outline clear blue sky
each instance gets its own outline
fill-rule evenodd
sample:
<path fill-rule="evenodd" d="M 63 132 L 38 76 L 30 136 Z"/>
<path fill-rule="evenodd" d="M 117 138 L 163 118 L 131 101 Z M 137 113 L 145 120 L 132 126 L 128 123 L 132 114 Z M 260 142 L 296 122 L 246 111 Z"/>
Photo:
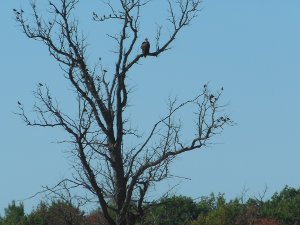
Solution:
<path fill-rule="evenodd" d="M 176 193 L 196 197 L 215 192 L 224 192 L 227 198 L 237 197 L 244 188 L 248 189 L 247 195 L 252 196 L 262 192 L 267 184 L 269 196 L 287 185 L 295 187 L 300 186 L 300 66 L 300 0 L 226 0 L 208 0 L 203 2 L 203 9 L 196 20 L 178 36 L 172 50 L 157 59 L 147 60 L 130 74 L 130 85 L 135 88 L 130 102 L 139 128 L 147 130 L 150 123 L 161 116 L 168 95 L 176 95 L 183 99 L 194 96 L 205 83 L 209 82 L 212 89 L 224 87 L 224 102 L 229 102 L 228 112 L 237 125 L 226 129 L 223 134 L 215 139 L 215 145 L 201 151 L 187 154 L 176 161 L 172 168 L 174 174 L 191 178 L 191 180 L 182 182 L 176 189 Z M 33 100 L 32 92 L 38 82 L 47 83 L 54 94 L 64 102 L 68 101 L 68 87 L 57 64 L 50 58 L 46 48 L 40 43 L 27 39 L 14 21 L 12 9 L 21 5 L 25 6 L 27 1 L 0 1 L 0 21 L 1 26 L 0 43 L 0 61 L 1 71 L 0 94 L 1 98 L 0 125 L 0 214 L 4 215 L 2 210 L 13 200 L 22 200 L 41 190 L 42 185 L 53 185 L 61 178 L 70 174 L 71 164 L 65 153 L 66 147 L 55 143 L 63 138 L 63 133 L 57 130 L 34 129 L 26 126 L 13 112 L 17 110 L 17 100 L 22 101 L 29 110 Z M 103 34 L 101 39 L 95 38 L 94 34 L 101 35 L 101 30 L 96 23 L 87 24 L 89 17 L 85 16 L 99 1 L 92 1 L 81 5 L 81 15 L 85 18 L 82 22 L 92 43 L 96 46 L 89 50 L 92 57 L 99 55 L 106 60 L 108 68 L 113 68 L 111 52 L 114 46 L 106 46 L 106 38 Z M 162 11 L 156 9 L 154 17 L 149 17 L 144 26 L 160 20 Z M 41 198 L 24 201 L 27 210 L 31 210 Z M 150 41 L 154 39 L 153 28 L 149 25 L 143 31 Z M 154 0 L 154 4 L 162 0 Z"/>

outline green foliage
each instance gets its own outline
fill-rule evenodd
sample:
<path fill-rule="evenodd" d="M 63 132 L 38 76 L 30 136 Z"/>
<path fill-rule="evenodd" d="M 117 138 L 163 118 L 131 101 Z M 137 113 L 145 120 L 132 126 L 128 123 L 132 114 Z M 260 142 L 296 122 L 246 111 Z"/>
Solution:
<path fill-rule="evenodd" d="M 25 215 L 24 208 L 23 204 L 16 205 L 14 201 L 5 209 L 5 216 L 0 219 L 0 225 L 71 225 L 84 225 L 84 217 L 83 213 L 76 207 L 68 203 L 61 201 L 54 201 L 49 205 L 43 202 L 40 203 L 36 209 L 32 211 L 29 215 Z"/>
<path fill-rule="evenodd" d="M 5 213 L 4 217 L 0 220 L 0 224 L 3 225 L 26 225 L 26 218 L 24 210 L 24 206 L 21 202 L 19 205 L 16 205 L 15 201 L 12 201 L 11 205 L 10 203 L 7 208 L 4 209 Z"/>
<path fill-rule="evenodd" d="M 206 215 L 213 210 L 215 210 L 217 208 L 216 199 L 215 195 L 213 193 L 209 196 L 201 197 L 201 198 L 198 204 L 197 203 L 197 207 L 200 213 Z"/>
<path fill-rule="evenodd" d="M 199 214 L 197 220 L 193 221 L 190 225 L 230 225 L 234 224 L 235 219 L 241 212 L 242 208 L 241 204 L 238 199 L 235 199 L 227 203 L 224 197 L 224 194 L 218 194 L 218 197 L 211 193 L 210 197 L 202 197 L 198 204 Z"/>
<path fill-rule="evenodd" d="M 270 217 L 275 218 L 279 221 L 280 221 L 284 224 L 289 225 L 300 224 L 300 189 L 291 188 L 287 186 L 279 193 L 275 193 L 270 200 L 265 203 L 262 209 L 263 216 L 264 215 Z"/>
<path fill-rule="evenodd" d="M 53 201 L 49 206 L 45 203 L 40 203 L 36 210 L 34 210 L 28 217 L 29 222 L 30 220 L 30 224 L 37 225 L 68 225 L 70 224 L 75 225 L 79 225 L 83 224 L 84 218 L 83 212 L 82 212 L 76 207 L 69 203 L 63 202 L 65 201 L 61 201 L 57 200 L 59 201 Z"/>
<path fill-rule="evenodd" d="M 248 199 L 246 203 L 237 198 L 227 202 L 223 194 L 213 195 L 203 197 L 197 202 L 188 197 L 180 196 L 174 196 L 162 199 L 159 203 L 153 205 L 149 205 L 146 211 L 144 221 L 140 224 L 147 225 L 251 225 L 300 225 L 300 189 L 286 187 L 280 192 L 275 194 L 268 200 L 264 202 L 253 198 Z M 84 215 L 80 209 L 64 201 L 57 200 L 48 204 L 41 202 L 36 209 L 32 211 L 29 215 L 25 215 L 23 203 L 17 205 L 14 201 L 5 209 L 4 216 L 0 218 L 0 225 L 96 225 L 105 225 L 106 223 L 102 213 L 99 209 Z"/>
<path fill-rule="evenodd" d="M 184 225 L 189 223 L 193 218 L 197 216 L 197 207 L 195 202 L 191 198 L 182 196 L 172 196 L 174 197 L 166 198 L 162 199 L 159 204 L 152 206 L 147 213 L 145 224 L 148 225 Z"/>
<path fill-rule="evenodd" d="M 246 203 L 242 203 L 239 199 L 235 199 L 227 203 L 222 195 L 219 194 L 217 197 L 212 194 L 208 197 L 203 197 L 198 204 L 199 214 L 197 220 L 193 221 L 190 225 L 237 225 L 260 224 L 273 224 L 296 225 L 300 225 L 300 189 L 286 187 L 279 193 L 275 193 L 271 198 L 271 199 L 265 202 L 252 198 L 249 199 Z"/>
<path fill-rule="evenodd" d="M 28 217 L 28 221 L 30 225 L 45 225 L 46 223 L 46 217 L 48 209 L 47 205 L 45 203 L 41 202 L 38 206 Z"/>

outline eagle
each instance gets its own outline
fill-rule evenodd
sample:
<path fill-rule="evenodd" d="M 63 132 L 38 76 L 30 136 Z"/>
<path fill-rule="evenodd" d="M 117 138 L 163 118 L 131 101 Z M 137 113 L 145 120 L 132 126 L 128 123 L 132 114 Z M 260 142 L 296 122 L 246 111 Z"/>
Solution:
<path fill-rule="evenodd" d="M 141 45 L 142 52 L 144 57 L 146 57 L 149 53 L 150 48 L 150 44 L 147 38 L 145 38 L 145 39 Z"/>

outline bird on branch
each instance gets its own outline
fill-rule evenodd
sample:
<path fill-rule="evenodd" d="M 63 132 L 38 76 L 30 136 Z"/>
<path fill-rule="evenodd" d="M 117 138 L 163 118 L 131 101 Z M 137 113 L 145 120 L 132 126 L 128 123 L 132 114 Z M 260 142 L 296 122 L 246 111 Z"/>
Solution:
<path fill-rule="evenodd" d="M 145 38 L 145 39 L 141 45 L 142 52 L 144 57 L 146 57 L 149 53 L 150 48 L 150 44 L 147 38 Z"/>

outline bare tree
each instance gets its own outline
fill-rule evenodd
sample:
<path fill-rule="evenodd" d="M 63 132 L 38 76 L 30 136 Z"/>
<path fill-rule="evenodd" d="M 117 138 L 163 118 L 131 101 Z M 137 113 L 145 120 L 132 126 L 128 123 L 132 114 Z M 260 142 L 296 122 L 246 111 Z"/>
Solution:
<path fill-rule="evenodd" d="M 149 188 L 155 184 L 169 177 L 169 167 L 172 160 L 182 153 L 202 148 L 211 143 L 212 137 L 221 132 L 225 125 L 231 124 L 231 120 L 223 112 L 224 105 L 220 105 L 219 100 L 223 89 L 213 94 L 208 89 L 206 85 L 197 96 L 187 101 L 178 104 L 176 100 L 170 100 L 167 114 L 156 122 L 146 135 L 140 135 L 137 130 L 131 129 L 125 116 L 128 105 L 128 99 L 129 95 L 127 79 L 130 70 L 145 56 L 157 57 L 169 49 L 177 36 L 197 15 L 202 0 L 166 0 L 168 28 L 170 33 L 165 42 L 161 42 L 162 26 L 158 26 L 156 36 L 155 50 L 149 52 L 140 50 L 141 41 L 139 38 L 141 13 L 141 9 L 151 3 L 151 0 L 135 0 L 103 1 L 109 11 L 105 16 L 100 16 L 95 12 L 91 13 L 93 20 L 97 22 L 109 22 L 115 19 L 121 26 L 120 32 L 109 36 L 117 43 L 115 68 L 113 72 L 109 72 L 102 66 L 93 68 L 88 62 L 86 52 L 88 44 L 86 39 L 79 30 L 79 21 L 72 16 L 79 0 L 54 0 L 49 2 L 48 18 L 43 17 L 37 8 L 35 2 L 31 3 L 32 17 L 28 18 L 22 9 L 18 10 L 14 9 L 16 20 L 27 37 L 42 42 L 47 47 L 50 54 L 60 65 L 66 77 L 71 84 L 76 94 L 75 98 L 78 105 L 76 116 L 66 114 L 51 95 L 47 85 L 39 84 L 35 93 L 36 103 L 33 108 L 38 117 L 30 118 L 19 101 L 19 114 L 28 126 L 41 127 L 59 127 L 65 130 L 71 137 L 67 140 L 78 163 L 74 165 L 75 173 L 72 179 L 67 179 L 73 186 L 80 187 L 90 192 L 101 208 L 104 217 L 109 225 L 130 225 L 135 224 L 136 220 L 143 217 L 143 207 Z M 174 117 L 185 107 L 194 107 L 195 117 L 195 133 L 188 142 L 181 140 L 182 126 Z M 135 146 L 127 146 L 123 140 L 129 137 L 136 142 Z"/>

